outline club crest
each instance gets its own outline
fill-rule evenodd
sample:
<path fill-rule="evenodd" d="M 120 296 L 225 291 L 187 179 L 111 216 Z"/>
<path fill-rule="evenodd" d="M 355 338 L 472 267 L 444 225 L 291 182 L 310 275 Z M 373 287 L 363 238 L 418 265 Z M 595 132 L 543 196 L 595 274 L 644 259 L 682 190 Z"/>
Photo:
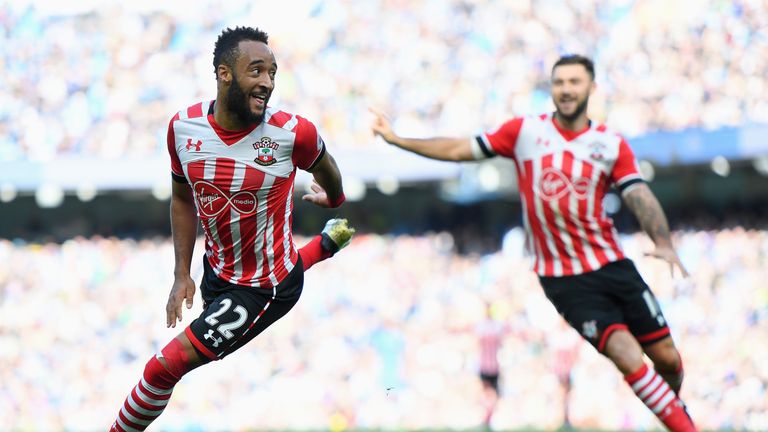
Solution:
<path fill-rule="evenodd" d="M 273 164 L 277 162 L 275 158 L 274 153 L 280 146 L 269 137 L 262 137 L 259 141 L 253 144 L 254 149 L 257 151 L 257 157 L 253 160 L 257 163 L 264 166 L 268 166 Z"/>
<path fill-rule="evenodd" d="M 594 160 L 601 161 L 605 159 L 604 152 L 607 146 L 600 142 L 596 141 L 596 142 L 591 143 L 587 146 L 591 149 L 590 157 Z"/>

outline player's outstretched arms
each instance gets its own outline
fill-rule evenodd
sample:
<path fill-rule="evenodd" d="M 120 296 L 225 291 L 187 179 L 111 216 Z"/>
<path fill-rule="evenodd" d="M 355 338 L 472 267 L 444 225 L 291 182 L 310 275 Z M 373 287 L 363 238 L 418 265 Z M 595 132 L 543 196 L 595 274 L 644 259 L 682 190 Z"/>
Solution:
<path fill-rule="evenodd" d="M 472 139 L 468 137 L 453 138 L 449 137 L 435 137 L 422 139 L 412 138 L 405 138 L 395 134 L 392 129 L 390 121 L 385 114 L 375 108 L 370 108 L 371 113 L 375 116 L 371 126 L 374 136 L 379 136 L 387 142 L 401 148 L 432 159 L 451 161 L 470 161 L 476 159 L 472 151 Z"/>
<path fill-rule="evenodd" d="M 188 310 L 192 307 L 195 290 L 195 284 L 190 275 L 190 267 L 196 238 L 198 219 L 192 190 L 188 184 L 174 181 L 172 185 L 171 210 L 171 226 L 175 260 L 174 281 L 166 307 L 167 319 L 167 327 L 175 327 L 177 320 L 182 321 L 182 305 L 185 299 Z"/>
<path fill-rule="evenodd" d="M 672 272 L 674 272 L 674 267 L 678 267 L 684 277 L 688 277 L 688 273 L 681 262 L 673 246 L 667 220 L 659 202 L 646 183 L 638 183 L 623 194 L 623 199 L 629 208 L 638 220 L 642 228 L 649 236 L 655 244 L 655 250 L 646 254 L 647 255 L 662 259 L 670 263 Z"/>
<path fill-rule="evenodd" d="M 320 235 L 315 236 L 308 244 L 298 250 L 302 258 L 303 266 L 305 271 L 317 263 L 331 257 L 350 243 L 355 232 L 355 229 L 349 226 L 347 219 L 335 218 L 327 221 L 325 226 Z"/>

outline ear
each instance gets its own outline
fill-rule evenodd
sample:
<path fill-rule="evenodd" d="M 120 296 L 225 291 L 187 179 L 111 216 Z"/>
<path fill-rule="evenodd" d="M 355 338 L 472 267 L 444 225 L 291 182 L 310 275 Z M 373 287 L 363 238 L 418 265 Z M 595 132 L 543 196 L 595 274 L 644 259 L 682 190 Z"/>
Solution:
<path fill-rule="evenodd" d="M 217 77 L 219 81 L 226 84 L 230 84 L 232 81 L 232 72 L 230 67 L 224 64 L 220 64 L 217 68 Z"/>
<path fill-rule="evenodd" d="M 597 88 L 597 85 L 595 81 L 592 81 L 590 86 L 590 90 L 589 91 L 590 95 L 594 94 Z"/>

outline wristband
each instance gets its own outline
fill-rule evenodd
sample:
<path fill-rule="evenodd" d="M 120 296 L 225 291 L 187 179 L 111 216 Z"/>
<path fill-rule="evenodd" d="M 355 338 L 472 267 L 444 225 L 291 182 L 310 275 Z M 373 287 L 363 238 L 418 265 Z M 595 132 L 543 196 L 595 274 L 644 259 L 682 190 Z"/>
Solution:
<path fill-rule="evenodd" d="M 330 209 L 331 208 L 336 208 L 340 206 L 341 206 L 341 204 L 345 202 L 345 196 L 343 192 L 342 192 L 339 197 L 333 200 L 329 200 Z"/>

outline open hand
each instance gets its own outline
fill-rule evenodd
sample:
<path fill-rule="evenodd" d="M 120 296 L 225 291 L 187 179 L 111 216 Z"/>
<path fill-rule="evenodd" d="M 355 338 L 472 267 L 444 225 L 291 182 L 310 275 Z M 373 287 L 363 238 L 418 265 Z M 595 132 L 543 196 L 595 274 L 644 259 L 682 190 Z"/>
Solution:
<path fill-rule="evenodd" d="M 679 257 L 675 251 L 672 247 L 661 247 L 657 246 L 654 251 L 648 252 L 644 255 L 662 259 L 670 264 L 670 271 L 674 277 L 674 269 L 675 267 L 679 268 L 683 277 L 688 277 L 689 274 L 683 265 Z"/>
<path fill-rule="evenodd" d="M 374 136 L 381 136 L 386 142 L 393 143 L 397 139 L 397 135 L 393 132 L 390 121 L 384 113 L 377 109 L 370 107 L 369 111 L 375 116 L 371 126 Z"/>
<path fill-rule="evenodd" d="M 311 192 L 306 194 L 302 196 L 302 200 L 312 203 L 321 207 L 328 208 L 332 207 L 329 199 L 326 192 L 314 179 L 310 187 Z"/>
<path fill-rule="evenodd" d="M 167 318 L 167 327 L 171 327 L 175 328 L 178 319 L 179 323 L 182 319 L 182 304 L 186 298 L 187 309 L 191 309 L 193 303 L 193 299 L 196 288 L 193 279 L 188 276 L 185 278 L 176 278 L 170 293 L 166 308 Z"/>

